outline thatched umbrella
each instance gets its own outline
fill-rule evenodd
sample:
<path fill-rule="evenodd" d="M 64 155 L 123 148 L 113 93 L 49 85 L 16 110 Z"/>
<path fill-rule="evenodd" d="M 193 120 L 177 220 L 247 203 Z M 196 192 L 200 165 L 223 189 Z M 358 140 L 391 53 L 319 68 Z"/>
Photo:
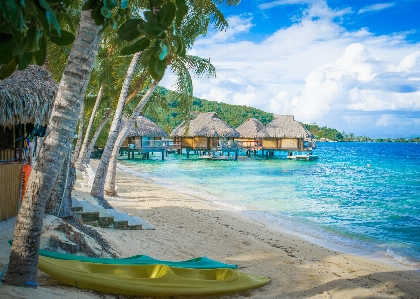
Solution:
<path fill-rule="evenodd" d="M 48 122 L 56 94 L 59 85 L 54 81 L 46 70 L 38 66 L 30 66 L 23 71 L 15 71 L 11 76 L 4 80 L 0 80 L 0 126 L 11 127 L 18 124 L 32 123 L 35 124 L 46 125 Z"/>
<path fill-rule="evenodd" d="M 311 138 L 315 136 L 312 133 L 303 127 L 303 125 L 298 122 L 294 120 L 294 115 L 275 115 L 273 121 L 266 125 L 267 126 L 258 133 L 258 137 L 266 137 L 289 138 Z"/>
<path fill-rule="evenodd" d="M 240 137 L 245 138 L 253 138 L 257 137 L 258 132 L 262 130 L 265 126 L 257 119 L 253 118 L 249 118 L 241 125 L 236 128 L 236 131 L 240 133 Z"/>
<path fill-rule="evenodd" d="M 181 123 L 171 134 L 171 136 L 176 137 L 239 137 L 240 135 L 235 129 L 230 126 L 225 122 L 219 118 L 215 112 L 208 112 L 206 113 L 201 113 L 194 119 L 190 121 L 188 127 L 186 122 Z"/>

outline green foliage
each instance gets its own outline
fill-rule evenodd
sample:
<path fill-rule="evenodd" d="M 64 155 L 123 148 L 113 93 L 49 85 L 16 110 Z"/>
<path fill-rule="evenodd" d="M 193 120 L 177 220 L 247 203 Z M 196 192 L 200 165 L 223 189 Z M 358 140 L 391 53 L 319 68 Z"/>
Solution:
<path fill-rule="evenodd" d="M 4 0 L 0 2 L 0 51 L 2 54 L 0 57 L 0 79 L 3 79 L 11 75 L 17 68 L 21 70 L 26 68 L 29 64 L 34 63 L 42 66 L 45 62 L 47 50 L 47 41 L 61 45 L 69 45 L 73 43 L 74 39 L 73 33 L 63 29 L 62 26 L 73 26 L 67 15 L 68 11 L 77 0 L 65 0 L 61 1 L 49 0 Z"/>
<path fill-rule="evenodd" d="M 221 119 L 225 121 L 231 126 L 235 128 L 242 124 L 249 118 L 257 118 L 265 125 L 272 121 L 274 115 L 252 107 L 237 105 L 232 105 L 214 101 L 210 101 L 193 97 L 190 108 L 187 111 L 212 112 L 216 112 Z M 181 104 L 180 94 L 178 92 L 172 91 L 160 87 L 156 89 L 167 97 L 167 109 L 157 109 L 157 115 L 151 115 L 149 111 L 146 111 L 146 115 L 150 117 L 168 133 L 171 133 L 185 118 L 185 108 Z"/>

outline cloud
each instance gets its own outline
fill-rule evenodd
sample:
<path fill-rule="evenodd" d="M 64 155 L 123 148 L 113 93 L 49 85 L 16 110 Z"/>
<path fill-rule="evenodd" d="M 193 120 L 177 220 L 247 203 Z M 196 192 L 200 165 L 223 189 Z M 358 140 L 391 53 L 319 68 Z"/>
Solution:
<path fill-rule="evenodd" d="M 392 7 L 396 4 L 392 3 L 379 3 L 377 4 L 371 5 L 363 8 L 358 11 L 358 14 L 366 13 L 367 12 L 378 11 Z"/>
<path fill-rule="evenodd" d="M 194 79 L 194 95 L 203 98 L 232 104 L 247 105 L 278 114 L 294 114 L 297 120 L 309 123 L 314 122 L 361 135 L 378 136 L 385 127 L 386 119 L 380 115 L 392 114 L 395 119 L 403 119 L 406 113 L 420 110 L 420 43 L 407 43 L 405 34 L 375 35 L 366 28 L 350 31 L 336 22 L 336 18 L 351 12 L 350 8 L 335 10 L 329 8 L 325 2 L 316 1 L 303 10 L 300 20 L 288 27 L 279 29 L 261 42 L 243 41 L 242 34 L 248 32 L 255 24 L 253 15 L 241 15 L 229 18 L 230 27 L 228 32 L 211 34 L 197 42 L 189 54 L 210 58 L 217 70 L 217 78 L 209 79 Z M 311 1 L 273 1 L 279 5 L 294 3 L 307 3 Z M 403 134 L 402 124 L 394 133 Z M 413 125 L 420 116 L 410 120 Z M 388 130 L 386 135 L 392 138 L 392 132 Z M 241 41 L 237 40 L 237 35 L 241 35 Z"/>
<path fill-rule="evenodd" d="M 299 4 L 312 4 L 316 2 L 315 0 L 277 0 L 279 1 L 274 1 L 268 2 L 258 5 L 258 8 L 262 10 L 270 9 L 271 8 L 284 5 Z"/>

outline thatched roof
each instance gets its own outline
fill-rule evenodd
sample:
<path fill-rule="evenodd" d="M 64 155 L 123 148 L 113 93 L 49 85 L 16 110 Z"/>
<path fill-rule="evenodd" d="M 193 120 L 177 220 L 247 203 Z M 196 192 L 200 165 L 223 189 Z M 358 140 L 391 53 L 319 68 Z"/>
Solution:
<path fill-rule="evenodd" d="M 29 66 L 24 70 L 20 71 L 16 71 L 8 78 L 0 81 L 0 126 L 11 126 L 22 123 L 31 123 L 44 125 L 48 123 L 50 115 L 58 87 L 58 84 L 54 81 L 46 70 L 38 66 Z"/>
<path fill-rule="evenodd" d="M 147 117 L 141 114 L 136 119 L 136 127 L 133 127 L 127 135 L 128 136 L 139 136 L 160 137 L 167 137 L 168 135 L 163 129 Z"/>
<path fill-rule="evenodd" d="M 174 137 L 178 136 L 193 137 L 199 136 L 202 137 L 238 137 L 241 135 L 239 133 L 225 122 L 219 118 L 215 112 L 209 112 L 205 113 L 201 113 L 194 119 L 190 121 L 188 127 L 186 122 L 181 123 L 170 135 Z"/>
<path fill-rule="evenodd" d="M 275 115 L 273 121 L 266 125 L 267 126 L 258 133 L 258 137 L 267 137 L 288 138 L 312 138 L 313 134 L 304 128 L 302 124 L 294 120 L 294 115 Z"/>
<path fill-rule="evenodd" d="M 240 137 L 247 138 L 252 138 L 257 137 L 258 132 L 262 130 L 265 126 L 257 119 L 253 118 L 249 118 L 241 125 L 236 128 L 236 131 L 240 133 Z"/>

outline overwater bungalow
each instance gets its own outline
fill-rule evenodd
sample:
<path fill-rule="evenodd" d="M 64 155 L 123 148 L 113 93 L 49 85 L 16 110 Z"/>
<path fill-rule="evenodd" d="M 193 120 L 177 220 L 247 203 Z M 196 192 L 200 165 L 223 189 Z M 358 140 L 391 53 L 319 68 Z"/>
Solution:
<path fill-rule="evenodd" d="M 224 121 L 219 118 L 216 112 L 208 112 L 206 113 L 200 113 L 193 119 L 188 122 L 181 123 L 170 135 L 174 138 L 174 142 L 180 144 L 181 150 L 185 149 L 188 158 L 190 151 L 206 153 L 212 153 L 213 157 L 215 152 L 226 153 L 230 154 L 231 152 L 235 153 L 235 157 L 237 158 L 239 148 L 238 143 L 235 139 L 241 135 L 238 132 Z"/>
<path fill-rule="evenodd" d="M 281 151 L 288 152 L 288 157 L 293 157 L 294 152 L 305 152 L 309 155 L 312 155 L 312 150 L 315 144 L 312 140 L 314 136 L 311 132 L 304 128 L 304 126 L 295 120 L 293 115 L 275 115 L 273 121 L 268 124 L 257 135 L 262 138 L 262 149 L 266 156 L 273 156 L 275 151 Z"/>
<path fill-rule="evenodd" d="M 162 153 L 162 160 L 165 153 L 173 144 L 171 140 L 167 140 L 168 134 L 158 125 L 150 119 L 142 114 L 140 114 L 136 119 L 134 127 L 129 131 L 126 138 L 123 143 L 121 147 L 121 152 L 127 152 L 130 159 L 130 153 L 134 158 L 134 153 L 138 153 L 142 154 L 143 158 L 149 158 L 150 153 L 159 152 L 157 153 Z"/>
<path fill-rule="evenodd" d="M 262 149 L 262 138 L 258 137 L 258 133 L 265 127 L 258 119 L 253 118 L 249 118 L 241 125 L 236 128 L 236 131 L 240 133 L 240 137 L 237 138 L 238 142 L 241 143 L 242 149 L 246 150 L 248 155 L 250 155 L 250 152 L 253 151 L 255 156 L 256 151 Z"/>
<path fill-rule="evenodd" d="M 36 151 L 40 146 L 38 141 L 38 137 L 42 137 L 45 132 L 45 127 L 48 123 L 58 87 L 58 84 L 54 81 L 46 70 L 38 66 L 30 66 L 26 69 L 21 71 L 16 71 L 8 78 L 0 81 L 0 203 L 0 221 L 4 220 L 17 215 L 19 206 L 25 187 L 25 183 L 21 186 L 22 181 L 26 182 L 30 171 L 30 167 L 36 157 Z"/>

